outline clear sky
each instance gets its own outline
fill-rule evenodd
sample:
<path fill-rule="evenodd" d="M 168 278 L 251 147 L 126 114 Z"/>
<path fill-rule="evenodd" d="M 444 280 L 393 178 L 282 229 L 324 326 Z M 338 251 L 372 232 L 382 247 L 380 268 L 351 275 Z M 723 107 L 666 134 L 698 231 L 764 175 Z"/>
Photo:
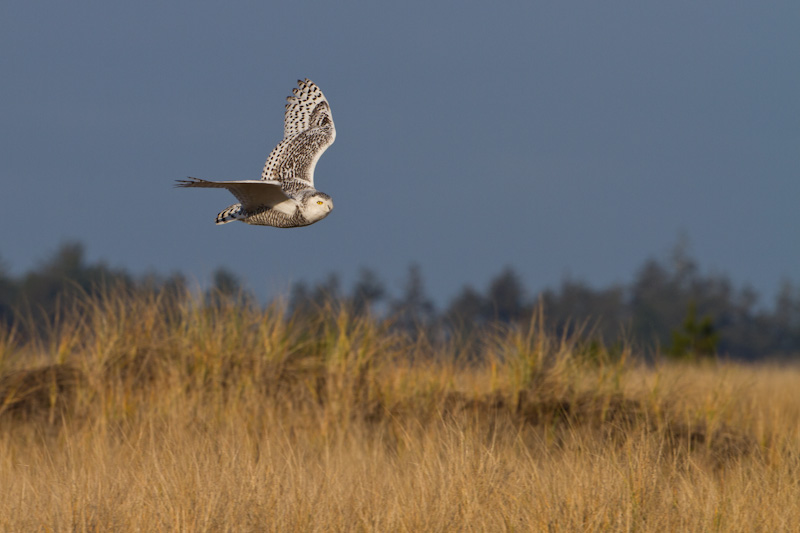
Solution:
<path fill-rule="evenodd" d="M 684 231 L 702 268 L 724 273 L 770 297 L 783 279 L 800 280 L 800 2 L 617 2 L 312 2 L 27 2 L 12 0 L 0 3 L 0 205 L 5 215 L 0 228 L 0 258 L 14 274 L 31 268 L 68 239 L 85 243 L 89 257 L 138 272 L 179 270 L 203 282 L 221 264 L 243 277 L 249 287 L 264 295 L 285 292 L 291 280 L 315 281 L 336 270 L 348 285 L 362 266 L 372 268 L 394 289 L 401 285 L 410 261 L 420 264 L 428 291 L 443 304 L 467 282 L 481 288 L 507 264 L 515 268 L 531 291 L 558 284 L 566 274 L 596 286 L 630 281 L 647 257 L 663 257 Z M 303 76 L 316 81 L 330 101 L 338 138 L 316 166 L 316 186 L 333 197 L 336 208 L 328 218 L 308 228 L 284 230 L 234 223 L 216 228 L 213 217 L 235 200 L 226 191 L 173 189 L 174 180 L 188 176 L 210 179 L 258 179 L 268 153 L 281 138 L 284 99 Z"/>

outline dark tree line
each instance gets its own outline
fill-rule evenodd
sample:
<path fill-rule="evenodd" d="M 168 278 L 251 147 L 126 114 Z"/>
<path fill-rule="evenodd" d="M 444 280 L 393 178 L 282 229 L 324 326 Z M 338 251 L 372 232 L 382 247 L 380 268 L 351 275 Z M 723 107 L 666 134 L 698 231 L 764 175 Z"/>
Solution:
<path fill-rule="evenodd" d="M 678 357 L 720 354 L 750 361 L 766 357 L 800 358 L 800 287 L 785 281 L 772 307 L 759 305 L 758 296 L 752 289 L 735 287 L 726 275 L 703 273 L 684 245 L 678 244 L 668 259 L 645 261 L 630 284 L 595 289 L 580 281 L 566 279 L 558 286 L 533 295 L 526 290 L 518 273 L 507 267 L 492 279 L 483 290 L 467 285 L 442 310 L 437 308 L 427 294 L 419 265 L 410 265 L 405 283 L 395 295 L 372 270 L 362 268 L 353 286 L 345 289 L 335 273 L 316 283 L 298 282 L 291 287 L 287 311 L 296 316 L 317 313 L 327 305 L 347 305 L 353 314 L 369 313 L 390 318 L 393 326 L 414 335 L 424 330 L 436 338 L 451 338 L 465 331 L 478 332 L 499 323 L 509 324 L 526 323 L 541 309 L 546 327 L 559 334 L 578 331 L 608 345 L 625 340 Z M 188 295 L 186 280 L 181 274 L 133 276 L 124 270 L 112 268 L 101 262 L 90 265 L 80 244 L 67 243 L 35 268 L 18 277 L 11 276 L 0 259 L 0 322 L 19 327 L 22 316 L 55 316 L 60 305 L 79 293 L 90 294 L 109 286 L 135 291 L 169 291 L 177 295 Z M 233 297 L 253 304 L 259 300 L 245 289 L 237 276 L 221 267 L 213 274 L 212 285 L 203 295 L 208 306 Z"/>
<path fill-rule="evenodd" d="M 7 267 L 0 257 L 0 323 L 15 327 L 24 335 L 34 335 L 42 331 L 35 331 L 37 323 L 44 328 L 79 295 L 92 295 L 109 288 L 131 291 L 147 291 L 158 292 L 166 290 L 178 295 L 185 292 L 186 280 L 180 273 L 165 277 L 152 273 L 136 278 L 123 269 L 112 268 L 102 262 L 91 264 L 87 262 L 83 245 L 74 242 L 64 244 L 53 254 L 37 266 L 19 277 L 8 275 Z"/>
<path fill-rule="evenodd" d="M 759 295 L 749 287 L 738 288 L 723 274 L 703 273 L 688 252 L 685 243 L 679 243 L 666 260 L 650 259 L 643 264 L 630 284 L 595 289 L 581 281 L 566 279 L 559 286 L 531 295 L 525 288 L 518 273 L 508 266 L 493 278 L 483 290 L 467 285 L 443 309 L 438 310 L 426 295 L 419 266 L 411 265 L 405 285 L 399 295 L 393 297 L 373 271 L 363 269 L 350 292 L 343 291 L 335 274 L 316 285 L 296 284 L 290 299 L 291 309 L 298 310 L 326 299 L 349 303 L 358 312 L 379 308 L 394 318 L 396 325 L 413 332 L 421 326 L 447 336 L 464 330 L 477 331 L 497 323 L 528 323 L 539 309 L 543 313 L 545 325 L 557 334 L 579 332 L 609 345 L 620 342 L 632 342 L 638 346 L 679 358 L 708 356 L 719 354 L 745 360 L 768 358 L 800 358 L 800 286 L 784 282 L 773 305 L 759 305 Z"/>

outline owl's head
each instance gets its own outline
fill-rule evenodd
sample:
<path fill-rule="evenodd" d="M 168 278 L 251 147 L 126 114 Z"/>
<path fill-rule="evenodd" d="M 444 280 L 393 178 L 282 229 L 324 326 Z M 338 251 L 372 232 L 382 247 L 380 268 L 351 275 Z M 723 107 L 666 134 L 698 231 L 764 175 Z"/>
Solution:
<path fill-rule="evenodd" d="M 333 202 L 331 197 L 324 193 L 316 191 L 312 194 L 306 195 L 303 199 L 303 216 L 310 222 L 315 222 L 327 216 L 333 208 Z"/>

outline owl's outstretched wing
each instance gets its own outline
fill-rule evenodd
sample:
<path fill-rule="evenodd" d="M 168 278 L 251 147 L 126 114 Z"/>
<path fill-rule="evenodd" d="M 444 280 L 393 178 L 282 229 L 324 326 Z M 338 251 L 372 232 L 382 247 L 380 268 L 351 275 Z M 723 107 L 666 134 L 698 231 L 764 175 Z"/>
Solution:
<path fill-rule="evenodd" d="M 288 213 L 292 212 L 297 207 L 297 202 L 286 195 L 283 190 L 280 181 L 255 180 L 223 181 L 209 181 L 191 177 L 186 180 L 177 180 L 177 187 L 223 188 L 229 190 L 240 202 L 244 210 L 249 211 L 265 207 L 270 207 Z"/>
<path fill-rule="evenodd" d="M 284 125 L 284 138 L 269 155 L 262 173 L 262 181 L 277 181 L 285 183 L 294 180 L 306 181 L 309 187 L 314 187 L 314 170 L 317 162 L 326 149 L 334 142 L 336 134 L 329 104 L 321 91 L 313 82 L 307 79 L 298 81 L 299 88 L 293 90 L 294 95 L 287 98 Z"/>

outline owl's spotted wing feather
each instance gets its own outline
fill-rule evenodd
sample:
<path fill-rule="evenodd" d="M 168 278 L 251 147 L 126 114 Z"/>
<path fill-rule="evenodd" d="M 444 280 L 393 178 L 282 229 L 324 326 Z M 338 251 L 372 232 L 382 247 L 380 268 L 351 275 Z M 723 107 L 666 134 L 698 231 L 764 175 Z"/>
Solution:
<path fill-rule="evenodd" d="M 177 187 L 223 188 L 228 190 L 239 200 L 244 210 L 249 211 L 265 207 L 269 207 L 285 212 L 292 212 L 297 205 L 296 201 L 288 197 L 282 189 L 281 183 L 276 181 L 254 180 L 224 181 L 209 181 L 196 178 L 190 178 L 186 180 L 178 180 Z"/>
<path fill-rule="evenodd" d="M 334 142 L 336 134 L 329 104 L 320 89 L 310 80 L 298 80 L 298 88 L 293 90 L 294 95 L 287 98 L 284 125 L 284 138 L 269 155 L 262 173 L 262 180 L 273 180 L 285 183 L 295 180 L 306 182 L 308 187 L 314 187 L 314 170 L 317 162 L 326 149 Z"/>
<path fill-rule="evenodd" d="M 293 89 L 293 96 L 287 97 L 287 103 L 285 107 L 284 130 L 284 140 L 297 134 L 312 128 L 321 126 L 326 122 L 333 124 L 329 105 L 321 90 L 311 80 L 298 80 L 298 88 Z"/>

